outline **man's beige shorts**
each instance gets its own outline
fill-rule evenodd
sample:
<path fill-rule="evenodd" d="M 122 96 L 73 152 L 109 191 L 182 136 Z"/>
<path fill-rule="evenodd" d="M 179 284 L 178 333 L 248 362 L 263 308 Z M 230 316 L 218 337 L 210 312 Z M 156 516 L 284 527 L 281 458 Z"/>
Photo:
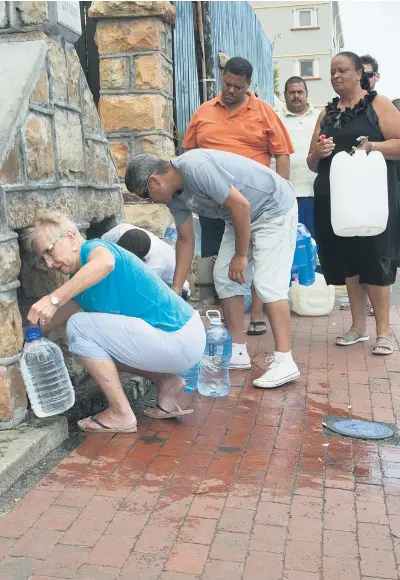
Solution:
<path fill-rule="evenodd" d="M 279 217 L 271 218 L 263 216 L 251 224 L 251 233 L 245 284 L 241 285 L 231 280 L 228 275 L 230 262 L 235 252 L 235 232 L 232 225 L 226 224 L 225 231 L 214 270 L 214 283 L 219 299 L 248 294 L 252 280 L 259 297 L 263 303 L 269 303 L 287 299 L 296 241 L 298 218 L 298 209 L 296 201 L 291 209 L 285 214 Z"/>

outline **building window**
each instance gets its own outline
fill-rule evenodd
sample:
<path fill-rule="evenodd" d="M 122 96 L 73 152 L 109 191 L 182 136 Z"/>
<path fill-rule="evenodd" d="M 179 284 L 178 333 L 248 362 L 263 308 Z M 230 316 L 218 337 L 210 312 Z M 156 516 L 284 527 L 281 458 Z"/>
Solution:
<path fill-rule="evenodd" d="M 314 77 L 313 71 L 314 67 L 314 61 L 308 60 L 303 60 L 305 61 L 300 61 L 300 76 L 303 77 Z"/>
<path fill-rule="evenodd" d="M 296 9 L 294 12 L 294 28 L 298 29 L 299 28 L 311 28 L 318 27 L 317 14 L 317 10 L 313 8 L 307 9 Z"/>
<path fill-rule="evenodd" d="M 295 61 L 294 74 L 303 78 L 308 79 L 314 78 L 318 78 L 318 61 L 315 59 L 299 59 L 301 60 Z"/>

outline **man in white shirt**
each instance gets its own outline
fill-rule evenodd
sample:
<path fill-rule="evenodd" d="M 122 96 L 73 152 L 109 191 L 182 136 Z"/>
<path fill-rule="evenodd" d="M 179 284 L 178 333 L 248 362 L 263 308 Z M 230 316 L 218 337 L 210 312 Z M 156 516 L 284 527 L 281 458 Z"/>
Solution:
<path fill-rule="evenodd" d="M 115 243 L 135 254 L 168 285 L 172 285 L 175 268 L 176 260 L 175 250 L 168 244 L 150 232 L 128 223 L 121 223 L 101 236 L 104 241 Z M 185 281 L 182 292 L 182 298 L 187 299 L 190 295 L 190 287 L 188 281 Z"/>
<path fill-rule="evenodd" d="M 286 81 L 284 94 L 285 104 L 277 113 L 287 129 L 295 151 L 290 156 L 290 179 L 295 189 L 299 212 L 299 222 L 304 224 L 314 238 L 313 209 L 314 197 L 313 184 L 316 175 L 308 169 L 306 160 L 311 140 L 320 111 L 316 110 L 312 104 L 308 103 L 308 91 L 306 83 L 301 77 L 293 76 Z"/>

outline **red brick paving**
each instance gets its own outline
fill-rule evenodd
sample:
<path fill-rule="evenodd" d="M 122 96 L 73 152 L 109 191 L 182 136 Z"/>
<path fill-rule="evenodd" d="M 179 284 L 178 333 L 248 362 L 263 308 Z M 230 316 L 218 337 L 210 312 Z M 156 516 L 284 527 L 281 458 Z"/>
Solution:
<path fill-rule="evenodd" d="M 269 391 L 252 388 L 252 380 L 264 370 L 265 355 L 272 347 L 271 335 L 248 340 L 253 360 L 252 371 L 232 372 L 232 394 L 221 401 L 185 394 L 183 404 L 193 404 L 195 412 L 179 421 L 162 422 L 141 417 L 137 435 L 92 434 L 44 478 L 0 520 L 0 579 L 39 580 L 70 578 L 77 580 L 282 580 L 383 580 L 400 579 L 400 449 L 390 443 L 366 442 L 324 435 L 322 425 L 325 414 L 358 417 L 400 424 L 400 353 L 397 347 L 392 357 L 372 357 L 370 343 L 344 348 L 334 346 L 334 338 L 349 326 L 349 314 L 336 310 L 327 318 L 293 318 L 294 354 L 303 375 L 295 384 Z M 395 337 L 400 338 L 400 312 L 392 308 L 391 319 Z"/>

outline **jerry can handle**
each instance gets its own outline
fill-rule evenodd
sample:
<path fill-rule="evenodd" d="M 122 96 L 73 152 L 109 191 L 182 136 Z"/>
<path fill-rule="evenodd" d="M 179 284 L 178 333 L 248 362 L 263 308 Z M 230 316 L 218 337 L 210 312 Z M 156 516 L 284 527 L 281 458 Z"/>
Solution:
<path fill-rule="evenodd" d="M 218 318 L 220 322 L 221 320 L 221 315 L 219 310 L 207 310 L 206 312 L 206 316 L 211 323 L 213 318 Z M 218 316 L 209 316 L 212 314 L 216 314 Z"/>

